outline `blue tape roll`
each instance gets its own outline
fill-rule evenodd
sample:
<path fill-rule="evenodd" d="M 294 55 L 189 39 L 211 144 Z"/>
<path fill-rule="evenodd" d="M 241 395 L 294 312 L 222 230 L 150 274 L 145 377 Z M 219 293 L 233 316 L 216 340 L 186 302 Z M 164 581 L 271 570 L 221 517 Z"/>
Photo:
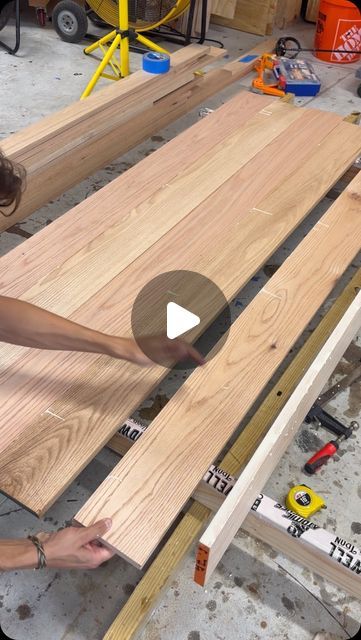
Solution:
<path fill-rule="evenodd" d="M 151 51 L 153 52 L 148 52 L 143 55 L 143 70 L 149 73 L 156 74 L 160 74 L 168 72 L 170 68 L 170 56 L 167 54 L 155 52 Z"/>

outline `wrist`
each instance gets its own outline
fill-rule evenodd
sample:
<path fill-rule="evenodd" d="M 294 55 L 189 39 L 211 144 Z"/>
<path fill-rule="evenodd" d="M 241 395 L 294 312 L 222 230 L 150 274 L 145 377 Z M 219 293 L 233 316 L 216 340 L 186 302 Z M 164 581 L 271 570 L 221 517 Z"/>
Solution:
<path fill-rule="evenodd" d="M 37 551 L 31 540 L 0 540 L 0 566 L 1 570 L 8 571 L 19 569 L 35 569 L 38 564 Z"/>
<path fill-rule="evenodd" d="M 104 335 L 105 340 L 103 344 L 104 351 L 103 352 L 111 357 L 126 360 L 133 360 L 134 341 L 128 338 L 124 338 L 113 336 Z"/>
<path fill-rule="evenodd" d="M 19 555 L 19 564 L 16 568 L 25 569 L 33 569 L 37 568 L 38 564 L 38 556 L 36 548 L 33 543 L 29 540 L 22 540 L 22 551 Z"/>

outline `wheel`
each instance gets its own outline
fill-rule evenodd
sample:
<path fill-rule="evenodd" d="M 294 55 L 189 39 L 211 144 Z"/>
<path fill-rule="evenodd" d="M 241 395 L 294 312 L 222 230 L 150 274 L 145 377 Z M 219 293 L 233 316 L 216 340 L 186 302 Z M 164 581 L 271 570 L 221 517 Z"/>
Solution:
<path fill-rule="evenodd" d="M 55 7 L 53 11 L 52 18 L 54 28 L 62 40 L 71 43 L 77 43 L 83 40 L 88 28 L 88 21 L 85 9 L 72 0 L 61 0 Z"/>

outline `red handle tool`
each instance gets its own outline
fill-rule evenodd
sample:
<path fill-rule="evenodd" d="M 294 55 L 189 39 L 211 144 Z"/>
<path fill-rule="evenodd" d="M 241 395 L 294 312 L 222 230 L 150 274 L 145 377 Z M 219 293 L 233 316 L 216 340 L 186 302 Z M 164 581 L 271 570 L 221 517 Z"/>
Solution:
<path fill-rule="evenodd" d="M 308 460 L 304 467 L 305 471 L 310 474 L 313 474 L 325 464 L 326 464 L 331 457 L 338 451 L 339 447 L 339 441 L 345 437 L 341 436 L 335 440 L 330 441 Z"/>

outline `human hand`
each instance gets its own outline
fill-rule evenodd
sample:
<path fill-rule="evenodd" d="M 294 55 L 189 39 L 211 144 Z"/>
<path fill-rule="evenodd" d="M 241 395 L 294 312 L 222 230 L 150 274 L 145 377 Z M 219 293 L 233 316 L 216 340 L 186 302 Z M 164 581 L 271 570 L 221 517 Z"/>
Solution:
<path fill-rule="evenodd" d="M 172 366 L 178 362 L 191 359 L 199 365 L 205 364 L 205 360 L 201 354 L 191 345 L 181 339 L 170 339 L 163 335 L 156 336 L 146 336 L 139 339 L 140 347 L 135 340 L 129 340 L 128 349 L 128 359 L 132 362 L 141 366 L 153 366 L 157 362 L 168 366 Z"/>
<path fill-rule="evenodd" d="M 83 569 L 92 569 L 96 568 L 104 562 L 110 559 L 114 554 L 113 552 L 99 544 L 98 538 L 105 534 L 112 527 L 112 521 L 109 519 L 104 519 L 88 527 L 68 527 L 55 533 L 46 533 L 42 532 L 36 535 L 43 545 L 48 567 L 52 568 Z"/>

